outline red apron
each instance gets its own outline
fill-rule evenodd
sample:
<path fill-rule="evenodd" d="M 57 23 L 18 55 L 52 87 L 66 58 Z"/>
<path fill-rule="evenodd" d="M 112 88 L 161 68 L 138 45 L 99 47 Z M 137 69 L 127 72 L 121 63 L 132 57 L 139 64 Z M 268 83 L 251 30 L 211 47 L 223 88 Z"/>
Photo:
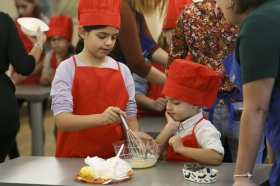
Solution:
<path fill-rule="evenodd" d="M 114 106 L 118 107 L 122 110 L 124 110 L 128 101 L 128 93 L 120 69 L 119 63 L 117 61 L 118 69 L 104 68 L 100 68 L 89 66 L 77 66 L 75 57 L 73 57 L 75 68 L 75 73 L 73 81 L 72 93 L 73 99 L 73 114 L 80 115 L 99 114 L 105 111 L 110 106 Z M 70 132 L 65 132 L 58 130 L 56 148 L 56 157 L 79 157 L 83 158 L 97 156 L 101 158 L 109 158 L 115 156 L 114 149 L 112 143 L 118 141 L 125 139 L 120 122 L 115 124 L 109 124 L 101 126 L 97 126 L 82 130 Z"/>
<path fill-rule="evenodd" d="M 165 97 L 162 94 L 163 87 L 151 82 L 149 82 L 149 88 L 146 96 L 151 99 L 155 100 L 160 97 Z M 137 119 L 140 119 L 146 116 L 165 116 L 165 109 L 162 111 L 161 112 L 149 110 L 138 108 L 137 109 Z M 152 67 L 153 66 L 162 72 L 165 73 L 165 66 L 158 64 L 154 62 L 151 62 Z"/>
<path fill-rule="evenodd" d="M 28 54 L 32 49 L 33 47 L 33 44 L 27 36 L 22 31 L 19 24 L 16 19 L 14 22 L 16 26 L 21 39 Z M 19 84 L 39 84 L 40 82 L 41 73 L 37 73 L 29 76 L 24 80 Z M 43 62 L 41 60 L 43 59 L 44 55 L 42 54 L 39 62 Z M 13 68 L 11 72 L 12 74 L 16 73 Z"/>
<path fill-rule="evenodd" d="M 56 70 L 59 64 L 57 61 L 55 54 L 56 53 L 53 53 L 51 58 L 50 62 L 52 69 Z M 67 57 L 64 57 L 63 60 L 67 59 Z"/>
<path fill-rule="evenodd" d="M 172 146 L 168 145 L 168 152 L 165 158 L 166 161 L 178 161 L 193 162 L 197 162 L 197 161 L 190 158 L 186 156 L 179 154 L 175 152 Z M 194 126 L 192 130 L 192 133 L 182 138 L 183 145 L 186 147 L 199 148 L 199 146 L 194 132 L 195 128 L 204 118 L 202 117 Z"/>

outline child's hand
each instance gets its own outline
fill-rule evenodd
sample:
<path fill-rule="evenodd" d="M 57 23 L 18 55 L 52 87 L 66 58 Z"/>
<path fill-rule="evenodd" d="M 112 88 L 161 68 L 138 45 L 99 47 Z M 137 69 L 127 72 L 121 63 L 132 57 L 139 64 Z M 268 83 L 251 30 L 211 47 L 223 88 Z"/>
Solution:
<path fill-rule="evenodd" d="M 183 142 L 182 144 L 182 139 L 178 136 L 172 136 L 169 140 L 169 145 L 171 145 L 176 153 L 179 153 L 179 149 L 182 147 L 184 147 Z"/>
<path fill-rule="evenodd" d="M 150 141 L 154 139 L 151 137 L 151 136 L 144 132 L 142 132 L 132 131 L 142 140 L 146 140 Z"/>
<path fill-rule="evenodd" d="M 116 107 L 111 107 L 113 106 L 109 107 L 101 114 L 100 115 L 100 119 L 102 124 L 110 124 L 121 123 L 121 120 L 119 114 L 123 115 L 124 117 L 126 114 L 126 113 L 118 108 Z"/>
<path fill-rule="evenodd" d="M 165 114 L 167 121 L 167 126 L 168 124 L 170 128 L 174 131 L 179 127 L 180 121 L 176 121 L 171 117 L 167 111 L 166 110 Z"/>
<path fill-rule="evenodd" d="M 159 112 L 165 109 L 166 107 L 166 99 L 161 97 L 159 98 L 158 98 L 153 102 L 152 109 L 154 111 L 159 111 Z"/>

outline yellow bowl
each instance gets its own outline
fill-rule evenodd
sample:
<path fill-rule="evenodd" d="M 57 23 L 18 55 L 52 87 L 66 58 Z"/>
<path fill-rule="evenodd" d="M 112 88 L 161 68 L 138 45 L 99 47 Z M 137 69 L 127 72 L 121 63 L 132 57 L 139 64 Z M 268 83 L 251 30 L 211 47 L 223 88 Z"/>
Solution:
<path fill-rule="evenodd" d="M 113 143 L 113 145 L 116 155 L 124 143 L 124 147 L 119 157 L 120 158 L 124 160 L 133 168 L 146 168 L 151 167 L 157 162 L 159 155 L 160 151 L 161 153 L 162 142 L 155 140 L 154 142 L 148 141 L 143 141 L 144 147 L 137 147 L 137 145 L 130 145 L 133 144 L 137 144 L 132 141 L 122 140 L 124 141 L 120 141 Z"/>

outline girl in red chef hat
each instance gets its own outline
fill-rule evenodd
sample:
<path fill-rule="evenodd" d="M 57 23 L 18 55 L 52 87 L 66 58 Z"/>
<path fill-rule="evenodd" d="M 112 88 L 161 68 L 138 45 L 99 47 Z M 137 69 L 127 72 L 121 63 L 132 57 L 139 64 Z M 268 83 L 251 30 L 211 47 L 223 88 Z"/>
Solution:
<path fill-rule="evenodd" d="M 134 73 L 133 72 L 133 76 L 135 84 L 135 97 L 137 105 L 137 119 L 140 119 L 146 116 L 164 116 L 165 114 L 166 101 L 161 93 L 163 88 L 164 87 L 148 81 Z M 158 45 L 163 49 L 169 53 L 169 48 L 171 44 L 172 36 L 173 30 L 174 32 L 176 22 L 178 17 L 181 12 L 182 8 L 187 4 L 192 3 L 192 0 L 169 0 L 168 3 L 166 16 L 164 20 L 162 31 L 158 39 Z M 165 66 L 152 61 L 151 65 L 159 70 L 164 73 L 165 71 Z"/>
<path fill-rule="evenodd" d="M 187 60 L 177 59 L 171 64 L 166 83 L 162 92 L 167 100 L 166 113 L 167 123 L 156 139 L 163 142 L 163 146 L 168 148 L 165 157 L 165 161 L 174 161 L 197 162 L 214 165 L 220 165 L 223 159 L 224 149 L 220 140 L 221 133 L 212 125 L 212 123 L 204 118 L 201 107 L 208 107 L 212 105 L 216 99 L 217 94 L 221 85 L 221 79 L 220 75 L 205 66 Z"/>
<path fill-rule="evenodd" d="M 124 65 L 107 56 L 114 46 L 119 33 L 120 23 L 120 14 L 121 0 L 80 0 L 78 7 L 78 18 L 79 22 L 78 33 L 80 37 L 75 50 L 77 54 L 61 62 L 56 71 L 51 90 L 52 102 L 52 108 L 55 118 L 55 122 L 58 128 L 56 148 L 56 157 L 78 157 L 97 156 L 103 158 L 109 158 L 115 156 L 115 153 L 111 143 L 125 139 L 122 130 L 119 114 L 125 116 L 129 126 L 137 135 L 143 139 L 152 140 L 152 137 L 144 133 L 139 132 L 139 126 L 136 117 L 136 105 L 134 97 L 135 91 L 133 79 L 129 69 Z"/>

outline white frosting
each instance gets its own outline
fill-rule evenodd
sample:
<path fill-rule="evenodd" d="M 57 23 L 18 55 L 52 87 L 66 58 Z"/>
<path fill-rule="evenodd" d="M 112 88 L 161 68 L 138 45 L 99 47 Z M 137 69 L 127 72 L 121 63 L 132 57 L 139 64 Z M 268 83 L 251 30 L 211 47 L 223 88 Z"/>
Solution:
<path fill-rule="evenodd" d="M 96 156 L 91 158 L 89 156 L 85 159 L 85 163 L 93 169 L 93 174 L 94 178 L 98 178 L 107 179 L 118 177 L 124 177 L 128 171 L 132 170 L 131 166 L 126 162 L 123 160 L 119 158 L 115 157 L 105 160 Z"/>

